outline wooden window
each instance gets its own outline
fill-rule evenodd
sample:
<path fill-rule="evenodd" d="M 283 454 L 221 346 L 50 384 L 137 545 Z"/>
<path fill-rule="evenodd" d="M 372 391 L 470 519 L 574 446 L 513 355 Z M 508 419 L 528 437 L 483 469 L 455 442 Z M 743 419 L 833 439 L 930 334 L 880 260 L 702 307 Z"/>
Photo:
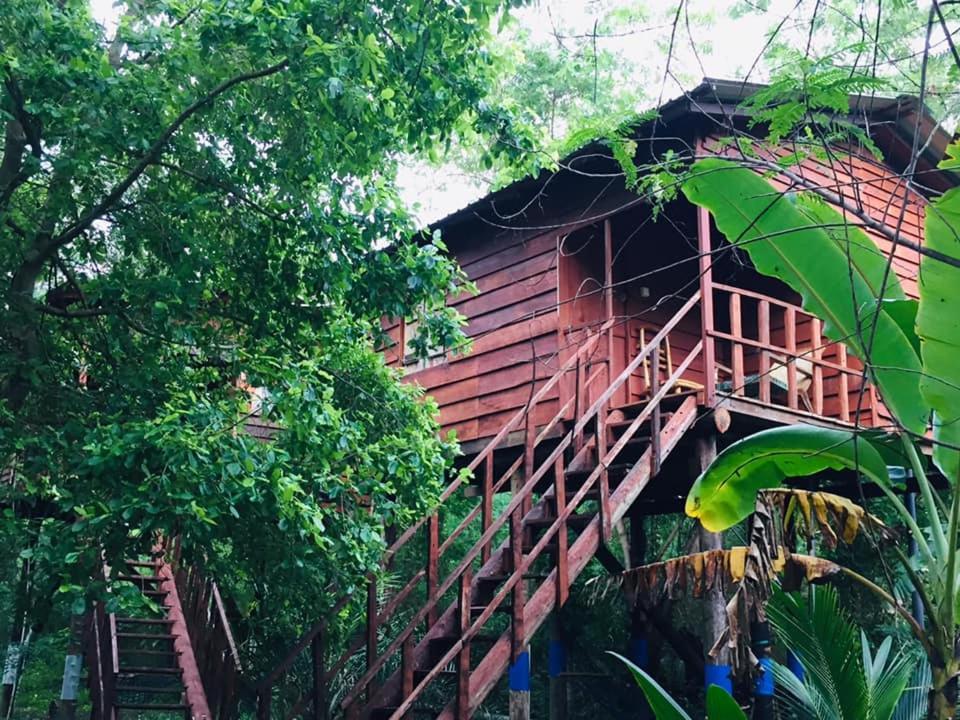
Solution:
<path fill-rule="evenodd" d="M 417 358 L 414 351 L 413 341 L 417 336 L 418 322 L 403 320 L 402 325 L 403 351 L 403 365 L 406 373 L 413 373 L 440 364 L 446 360 L 446 347 L 429 347 L 427 358 Z"/>

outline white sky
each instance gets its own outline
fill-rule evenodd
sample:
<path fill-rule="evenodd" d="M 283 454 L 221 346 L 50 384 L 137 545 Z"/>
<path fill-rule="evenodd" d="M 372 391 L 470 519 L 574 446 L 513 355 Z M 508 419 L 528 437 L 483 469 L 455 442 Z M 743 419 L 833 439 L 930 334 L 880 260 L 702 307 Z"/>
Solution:
<path fill-rule="evenodd" d="M 692 52 L 683 21 L 679 24 L 670 71 L 680 80 L 680 84 L 669 78 L 661 88 L 664 71 L 665 56 L 662 48 L 669 38 L 671 23 L 679 0 L 540 0 L 515 12 L 518 21 L 538 40 L 550 40 L 554 25 L 587 33 L 592 30 L 595 17 L 612 8 L 643 6 L 647 19 L 635 26 L 644 31 L 620 38 L 601 38 L 598 42 L 607 49 L 618 50 L 638 65 L 648 70 L 644 75 L 658 80 L 645 89 L 648 96 L 667 100 L 696 85 L 703 76 L 742 79 L 762 50 L 769 30 L 796 5 L 795 0 L 770 0 L 768 12 L 762 15 L 753 13 L 737 18 L 729 16 L 735 0 L 686 0 L 686 10 L 692 17 L 711 15 L 710 35 L 696 35 L 697 53 Z M 452 167 L 430 168 L 420 165 L 412 165 L 401 169 L 400 180 L 405 198 L 421 221 L 429 222 L 465 205 L 483 194 L 484 188 Z M 90 0 L 94 16 L 112 32 L 119 14 L 113 0 Z M 763 70 L 757 69 L 750 80 L 764 80 Z M 625 76 L 624 82 L 639 81 Z"/>

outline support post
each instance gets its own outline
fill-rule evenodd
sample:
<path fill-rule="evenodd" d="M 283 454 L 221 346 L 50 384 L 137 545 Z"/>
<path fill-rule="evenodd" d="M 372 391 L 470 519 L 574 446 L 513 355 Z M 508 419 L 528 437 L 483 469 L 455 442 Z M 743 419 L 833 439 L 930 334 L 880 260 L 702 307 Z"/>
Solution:
<path fill-rule="evenodd" d="M 703 342 L 705 403 L 711 407 L 716 403 L 716 377 L 715 344 L 713 336 L 714 323 L 712 269 L 712 248 L 710 228 L 710 214 L 706 208 L 697 207 L 698 231 L 698 244 L 701 302 L 701 326 Z"/>
<path fill-rule="evenodd" d="M 426 578 L 427 602 L 432 600 L 437 590 L 439 579 L 438 575 L 439 569 L 439 514 L 435 513 L 428 518 L 426 531 L 427 537 L 427 555 Z M 439 615 L 435 605 L 428 611 L 426 621 L 428 630 L 436 624 Z"/>
<path fill-rule="evenodd" d="M 469 720 L 470 709 L 469 704 L 470 697 L 469 686 L 471 667 L 471 644 L 469 640 L 464 640 L 456 661 L 457 671 L 456 720 Z M 458 613 L 460 637 L 464 638 L 471 626 L 471 582 L 472 572 L 469 565 L 464 571 L 460 578 L 458 601 Z"/>
<path fill-rule="evenodd" d="M 720 648 L 714 657 L 709 653 L 719 637 L 725 630 L 727 625 L 725 599 L 720 588 L 713 588 L 705 594 L 704 599 L 707 604 L 704 634 L 705 668 L 704 685 L 705 689 L 712 685 L 718 685 L 732 695 L 733 690 L 729 652 L 726 648 Z M 697 439 L 697 451 L 701 473 L 709 466 L 716 456 L 716 437 L 712 434 Z M 700 547 L 702 551 L 722 549 L 722 534 L 709 532 L 701 526 L 699 530 Z"/>
<path fill-rule="evenodd" d="M 568 669 L 568 648 L 563 626 L 561 611 L 557 609 L 553 614 L 551 620 L 551 634 L 548 651 L 549 691 L 549 720 L 567 720 L 568 710 L 567 689 L 565 673 Z"/>
<path fill-rule="evenodd" d="M 493 496 L 494 474 L 494 454 L 491 450 L 484 463 L 484 472 L 482 494 L 482 526 L 481 533 L 485 533 L 491 525 L 493 521 Z M 485 565 L 489 561 L 491 554 L 491 546 L 489 541 L 481 547 L 481 565 Z"/>
<path fill-rule="evenodd" d="M 509 689 L 509 720 L 530 720 L 530 678 L 531 674 L 529 650 L 525 649 L 513 661 L 510 665 L 508 673 Z"/>
<path fill-rule="evenodd" d="M 629 633 L 628 658 L 641 669 L 649 670 L 650 662 L 649 645 L 646 614 L 642 609 L 638 598 L 636 598 L 631 612 Z M 629 555 L 627 559 L 627 566 L 633 568 L 640 567 L 646 562 L 647 540 L 645 518 L 637 503 L 630 511 Z M 638 720 L 652 720 L 653 714 L 643 694 L 637 692 L 637 712 L 636 716 Z"/>
<path fill-rule="evenodd" d="M 753 653 L 757 657 L 759 665 L 759 674 L 755 681 L 753 690 L 754 698 L 753 712 L 752 716 L 753 720 L 773 720 L 775 716 L 773 700 L 775 687 L 773 668 L 773 660 L 771 656 L 772 645 L 769 624 L 765 621 L 753 621 L 751 625 L 751 642 Z"/>
<path fill-rule="evenodd" d="M 82 615 L 72 614 L 70 622 L 70 637 L 64 664 L 61 689 L 60 704 L 58 715 L 62 720 L 74 720 L 76 716 L 76 704 L 81 672 L 82 658 L 82 641 L 84 617 Z"/>

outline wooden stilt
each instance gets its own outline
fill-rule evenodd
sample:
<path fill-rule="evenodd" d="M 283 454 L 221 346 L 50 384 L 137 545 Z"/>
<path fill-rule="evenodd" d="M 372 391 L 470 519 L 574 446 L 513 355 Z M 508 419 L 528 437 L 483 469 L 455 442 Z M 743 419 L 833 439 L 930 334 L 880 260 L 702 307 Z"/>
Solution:
<path fill-rule="evenodd" d="M 564 675 L 568 669 L 568 648 L 563 626 L 562 613 L 558 610 L 553 613 L 551 620 L 551 634 L 548 651 L 549 679 L 549 720 L 567 720 L 568 712 L 568 697 L 566 679 Z"/>
<path fill-rule="evenodd" d="M 531 671 L 529 650 L 525 649 L 511 664 L 508 672 L 509 684 L 509 720 L 530 720 L 530 675 Z"/>
<path fill-rule="evenodd" d="M 732 684 L 729 652 L 724 648 L 720 648 L 714 656 L 709 652 L 726 628 L 727 621 L 724 595 L 718 587 L 706 593 L 704 599 L 707 604 L 704 633 L 705 668 L 704 687 L 714 684 L 721 686 L 732 694 Z M 697 451 L 701 471 L 707 468 L 716 456 L 716 439 L 713 434 L 697 439 Z M 722 534 L 709 532 L 700 526 L 699 531 L 700 549 L 703 551 L 721 549 L 723 541 Z"/>

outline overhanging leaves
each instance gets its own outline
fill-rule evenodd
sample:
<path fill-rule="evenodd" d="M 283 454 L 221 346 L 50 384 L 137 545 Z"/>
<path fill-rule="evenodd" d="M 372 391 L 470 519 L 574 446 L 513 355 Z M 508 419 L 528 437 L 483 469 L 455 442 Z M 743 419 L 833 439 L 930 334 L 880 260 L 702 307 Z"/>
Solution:
<path fill-rule="evenodd" d="M 720 453 L 712 465 L 695 481 L 686 501 L 686 511 L 689 516 L 699 518 L 704 527 L 712 531 L 722 531 L 742 520 L 753 511 L 757 492 L 763 489 L 779 487 L 786 478 L 808 476 L 824 470 L 856 469 L 880 484 L 888 487 L 889 481 L 886 465 L 878 451 L 867 441 L 852 432 L 802 425 L 796 425 L 763 431 L 735 443 Z"/>
<path fill-rule="evenodd" d="M 960 283 L 960 270 L 936 258 L 924 255 L 921 260 L 919 289 L 920 307 L 917 316 L 917 330 L 922 342 L 923 375 L 920 382 L 920 391 L 934 411 L 934 439 L 950 445 L 960 446 L 960 310 L 958 303 Z M 960 187 L 949 190 L 926 210 L 925 245 L 927 249 L 960 260 Z M 935 446 L 934 459 L 941 471 L 952 481 L 956 481 L 960 468 L 960 454 L 941 446 Z M 943 163 L 944 168 L 960 165 L 956 158 Z M 958 155 L 955 149 L 950 155 Z"/>

